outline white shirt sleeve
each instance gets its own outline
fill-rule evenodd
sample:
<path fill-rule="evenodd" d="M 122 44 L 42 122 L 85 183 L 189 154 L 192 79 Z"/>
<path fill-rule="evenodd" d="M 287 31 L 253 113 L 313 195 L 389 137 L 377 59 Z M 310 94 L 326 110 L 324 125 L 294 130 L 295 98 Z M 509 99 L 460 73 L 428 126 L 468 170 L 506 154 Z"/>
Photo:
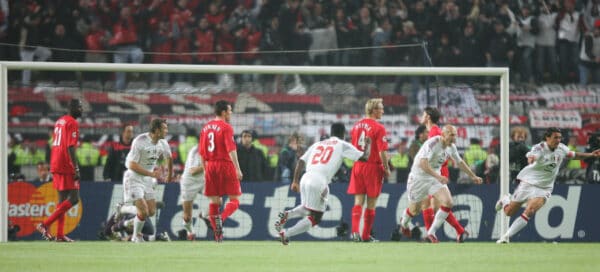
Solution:
<path fill-rule="evenodd" d="M 572 158 L 576 156 L 575 152 L 569 149 L 568 146 L 565 145 L 561 143 L 558 147 L 560 149 L 564 152 L 565 152 L 567 158 Z"/>
<path fill-rule="evenodd" d="M 457 166 L 462 160 L 461 156 L 460 156 L 456 146 L 457 145 L 453 144 L 449 147 L 450 151 L 450 154 L 449 154 L 452 159 Z"/>
<path fill-rule="evenodd" d="M 536 162 L 541 156 L 542 158 L 544 148 L 543 147 L 541 144 L 535 144 L 531 149 L 526 155 L 527 158 L 533 157 Z"/>
<path fill-rule="evenodd" d="M 314 149 L 314 147 L 318 142 L 310 146 L 299 159 L 305 162 L 307 162 L 312 153 Z"/>
<path fill-rule="evenodd" d="M 342 142 L 342 156 L 345 158 L 352 159 L 350 160 L 357 161 L 361 156 L 365 153 L 359 150 L 351 144 L 347 142 L 343 141 Z"/>
<path fill-rule="evenodd" d="M 125 165 L 125 167 L 129 169 L 129 165 L 131 161 L 133 161 L 139 163 L 140 161 L 142 152 L 141 151 L 141 143 L 139 139 L 141 138 L 137 137 L 133 140 L 131 148 L 126 158 Z"/>

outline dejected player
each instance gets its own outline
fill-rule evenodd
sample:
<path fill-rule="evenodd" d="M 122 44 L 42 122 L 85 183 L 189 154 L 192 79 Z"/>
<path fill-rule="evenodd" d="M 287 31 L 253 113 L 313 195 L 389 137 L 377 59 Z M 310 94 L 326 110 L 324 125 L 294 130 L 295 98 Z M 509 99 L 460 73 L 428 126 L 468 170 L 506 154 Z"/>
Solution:
<path fill-rule="evenodd" d="M 239 198 L 242 194 L 240 182 L 243 178 L 237 156 L 237 147 L 234 138 L 233 128 L 229 123 L 232 112 L 232 108 L 229 102 L 222 100 L 215 102 L 215 111 L 216 117 L 205 125 L 202 130 L 200 136 L 199 150 L 205 173 L 205 195 L 210 199 L 209 210 L 209 219 L 214 232 L 215 242 L 221 242 L 223 238 L 223 222 L 239 208 Z M 221 197 L 227 195 L 229 199 L 222 213 L 219 213 L 222 202 Z"/>
<path fill-rule="evenodd" d="M 369 159 L 365 162 L 358 161 L 353 166 L 349 185 L 347 193 L 355 196 L 355 202 L 353 207 L 351 216 L 352 220 L 352 239 L 356 242 L 376 242 L 376 240 L 370 235 L 375 216 L 375 207 L 381 191 L 383 179 L 390 176 L 390 169 L 388 163 L 388 157 L 387 153 L 388 145 L 385 127 L 376 120 L 380 120 L 384 112 L 383 102 L 381 98 L 375 98 L 367 101 L 365 105 L 365 111 L 366 117 L 358 121 L 351 130 L 352 145 L 362 151 L 366 150 L 367 145 L 371 145 L 371 153 Z M 366 205 L 362 235 L 359 232 L 360 219 L 362 215 L 363 206 L 365 202 L 366 195 Z M 372 139 L 371 144 L 365 141 L 366 137 Z"/>
<path fill-rule="evenodd" d="M 75 152 L 79 137 L 79 126 L 76 119 L 82 115 L 82 105 L 80 100 L 76 99 L 72 99 L 69 104 L 69 114 L 63 116 L 58 119 L 55 124 L 52 141 L 50 170 L 53 176 L 53 187 L 58 190 L 59 199 L 59 203 L 52 214 L 45 220 L 36 226 L 37 231 L 40 232 L 43 238 L 49 241 L 55 238 L 47 231 L 50 225 L 57 221 L 57 232 L 55 240 L 58 242 L 73 242 L 73 240 L 64 235 L 65 213 L 79 202 L 80 175 Z"/>

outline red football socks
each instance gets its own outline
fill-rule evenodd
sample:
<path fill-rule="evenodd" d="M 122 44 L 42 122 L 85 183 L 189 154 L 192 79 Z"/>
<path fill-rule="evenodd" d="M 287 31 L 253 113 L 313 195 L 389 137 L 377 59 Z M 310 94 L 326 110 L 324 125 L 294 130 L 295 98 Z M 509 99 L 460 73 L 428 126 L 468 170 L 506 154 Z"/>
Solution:
<path fill-rule="evenodd" d="M 48 227 L 58 219 L 59 217 L 64 215 L 72 206 L 71 202 L 68 200 L 64 200 L 64 201 L 57 205 L 55 210 L 43 223 L 44 226 Z"/>
<path fill-rule="evenodd" d="M 239 208 L 239 200 L 237 199 L 231 199 L 225 206 L 225 207 L 221 215 L 222 221 L 223 222 Z"/>
<path fill-rule="evenodd" d="M 359 233 L 360 221 L 362 214 L 362 210 L 363 210 L 362 206 L 358 205 L 354 205 L 352 209 L 352 215 L 351 213 L 352 219 L 352 233 Z"/>

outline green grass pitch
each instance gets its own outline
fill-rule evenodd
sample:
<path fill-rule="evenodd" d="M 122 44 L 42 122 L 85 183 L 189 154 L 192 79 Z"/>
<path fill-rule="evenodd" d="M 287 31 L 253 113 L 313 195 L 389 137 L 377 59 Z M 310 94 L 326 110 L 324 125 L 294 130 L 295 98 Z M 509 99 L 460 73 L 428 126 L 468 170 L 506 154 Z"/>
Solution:
<path fill-rule="evenodd" d="M 17 271 L 79 271 L 159 271 L 163 272 L 194 271 L 294 271 L 310 272 L 315 271 L 341 272 L 356 271 L 367 272 L 390 271 L 501 271 L 505 272 L 514 271 L 600 271 L 600 243 L 515 243 L 499 245 L 492 243 L 469 242 L 462 244 L 447 242 L 432 244 L 408 242 L 355 243 L 351 242 L 291 242 L 287 247 L 272 241 L 225 241 L 219 244 L 211 241 L 178 242 L 152 242 L 141 244 L 114 242 L 78 242 L 70 244 L 43 242 L 12 242 L 0 244 L 0 272 Z"/>

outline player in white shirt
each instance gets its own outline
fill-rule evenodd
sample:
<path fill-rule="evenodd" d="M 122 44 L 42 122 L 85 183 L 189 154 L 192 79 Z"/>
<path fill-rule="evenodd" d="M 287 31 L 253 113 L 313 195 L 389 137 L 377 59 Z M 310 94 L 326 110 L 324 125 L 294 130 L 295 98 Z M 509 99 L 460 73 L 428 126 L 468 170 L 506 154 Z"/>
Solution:
<path fill-rule="evenodd" d="M 298 161 L 295 169 L 293 181 L 291 185 L 291 190 L 295 192 L 300 192 L 301 198 L 301 204 L 293 209 L 279 213 L 279 219 L 275 224 L 275 228 L 279 234 L 282 244 L 287 245 L 289 241 L 288 237 L 294 236 L 305 232 L 320 222 L 327 205 L 327 198 L 329 194 L 329 186 L 332 178 L 338 170 L 341 165 L 344 158 L 350 159 L 354 161 L 358 160 L 366 161 L 370 154 L 370 138 L 365 138 L 367 147 L 364 152 L 360 151 L 351 144 L 343 140 L 345 133 L 345 126 L 341 123 L 334 123 L 331 127 L 331 137 L 325 140 L 317 142 L 310 146 L 304 154 Z M 295 225 L 287 229 L 283 229 L 288 217 L 306 216 Z M 306 165 L 306 170 L 300 181 L 300 177 Z"/>
<path fill-rule="evenodd" d="M 205 185 L 204 173 L 204 169 L 198 149 L 198 145 L 195 145 L 189 150 L 184 170 L 181 177 L 180 184 L 180 193 L 183 209 L 183 224 L 186 231 L 188 240 L 195 240 L 195 235 L 192 230 L 192 218 L 193 202 L 196 196 L 202 193 Z"/>
<path fill-rule="evenodd" d="M 162 119 L 152 119 L 150 126 L 150 132 L 144 133 L 139 135 L 133 140 L 131 148 L 126 158 L 125 165 L 127 169 L 124 174 L 123 182 L 124 188 L 124 201 L 133 203 L 137 209 L 137 215 L 134 220 L 133 242 L 143 242 L 141 231 L 147 217 L 153 216 L 156 211 L 156 204 L 154 188 L 154 180 L 170 182 L 172 177 L 172 161 L 170 148 L 166 140 L 164 139 L 168 132 L 168 128 L 166 120 Z M 168 170 L 168 175 L 164 179 L 160 169 L 156 168 L 158 159 L 166 159 Z"/>
<path fill-rule="evenodd" d="M 440 202 L 440 208 L 436 213 L 432 225 L 427 234 L 427 239 L 434 244 L 439 242 L 435 234 L 436 230 L 444 223 L 453 205 L 451 193 L 446 185 L 448 182 L 448 178 L 441 175 L 440 170 L 443 163 L 449 158 L 477 184 L 482 184 L 482 179 L 474 174 L 468 165 L 461 158 L 454 143 L 456 138 L 457 132 L 456 128 L 451 125 L 446 125 L 442 130 L 442 135 L 429 138 L 421 147 L 416 156 L 408 178 L 407 188 L 409 205 L 405 210 L 400 220 L 400 228 L 408 228 L 408 224 L 414 216 L 418 215 L 421 211 L 420 202 L 425 199 L 430 195 Z"/>
<path fill-rule="evenodd" d="M 545 203 L 551 196 L 555 180 L 561 164 L 565 158 L 578 159 L 593 157 L 597 158 L 600 157 L 600 149 L 594 151 L 590 153 L 573 152 L 565 145 L 561 143 L 562 137 L 560 129 L 552 127 L 547 129 L 544 135 L 544 141 L 533 146 L 526 155 L 529 164 L 520 171 L 516 179 L 520 181 L 518 186 L 514 191 L 512 196 L 508 194 L 502 197 L 496 204 L 496 210 L 500 212 L 501 208 L 507 216 L 512 216 L 520 209 L 523 203 L 527 202 L 525 210 L 518 218 L 513 221 L 508 230 L 496 243 L 508 243 L 510 238 L 526 226 L 529 220 Z"/>

